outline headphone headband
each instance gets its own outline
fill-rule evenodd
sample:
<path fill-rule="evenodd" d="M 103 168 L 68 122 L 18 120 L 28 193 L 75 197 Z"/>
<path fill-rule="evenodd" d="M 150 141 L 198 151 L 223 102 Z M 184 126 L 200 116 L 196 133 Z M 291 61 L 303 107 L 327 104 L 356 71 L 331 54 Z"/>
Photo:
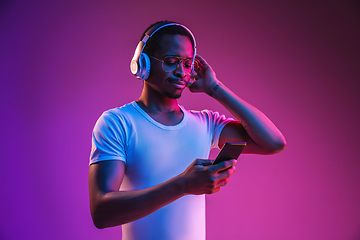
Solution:
<path fill-rule="evenodd" d="M 148 56 L 143 51 L 145 47 L 147 42 L 156 32 L 165 27 L 172 26 L 179 26 L 185 29 L 191 35 L 192 39 L 193 49 L 192 68 L 192 72 L 193 72 L 196 53 L 196 43 L 195 38 L 191 31 L 185 26 L 181 24 L 174 22 L 164 21 L 156 24 L 146 31 L 146 33 L 137 46 L 132 60 L 130 66 L 131 71 L 138 79 L 142 80 L 146 80 L 149 75 L 150 71 L 150 61 Z"/>

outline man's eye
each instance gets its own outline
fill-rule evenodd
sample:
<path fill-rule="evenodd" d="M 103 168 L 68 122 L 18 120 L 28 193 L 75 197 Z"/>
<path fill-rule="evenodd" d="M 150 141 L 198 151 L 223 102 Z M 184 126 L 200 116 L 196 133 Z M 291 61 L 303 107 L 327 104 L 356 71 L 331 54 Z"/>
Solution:
<path fill-rule="evenodd" d="M 164 58 L 164 63 L 168 65 L 172 65 L 177 63 L 178 59 L 176 58 L 169 57 L 165 59 Z"/>
<path fill-rule="evenodd" d="M 192 61 L 191 60 L 187 60 L 184 62 L 184 66 L 187 68 L 191 68 Z"/>

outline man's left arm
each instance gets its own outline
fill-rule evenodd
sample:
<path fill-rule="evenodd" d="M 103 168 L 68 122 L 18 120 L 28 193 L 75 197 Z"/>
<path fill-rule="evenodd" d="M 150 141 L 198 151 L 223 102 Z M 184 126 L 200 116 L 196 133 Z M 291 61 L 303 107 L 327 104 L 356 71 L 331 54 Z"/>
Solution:
<path fill-rule="evenodd" d="M 233 141 L 241 142 L 243 141 L 248 143 L 243 153 L 272 154 L 282 151 L 286 145 L 286 140 L 280 131 L 266 115 L 256 108 L 239 97 L 217 79 L 215 73 L 205 60 L 199 56 L 195 57 L 200 61 L 200 70 L 198 70 L 195 79 L 197 80 L 188 88 L 193 92 L 203 92 L 212 97 L 224 106 L 238 121 L 234 121 L 227 124 L 223 129 L 220 135 L 219 143 L 219 147 L 222 147 L 226 142 Z"/>

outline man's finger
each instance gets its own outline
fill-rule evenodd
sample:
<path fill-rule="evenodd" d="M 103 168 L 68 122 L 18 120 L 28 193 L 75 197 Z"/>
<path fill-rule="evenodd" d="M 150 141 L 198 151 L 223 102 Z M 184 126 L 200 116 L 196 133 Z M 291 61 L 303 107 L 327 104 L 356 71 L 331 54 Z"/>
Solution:
<path fill-rule="evenodd" d="M 223 161 L 223 162 L 216 164 L 212 170 L 216 172 L 222 171 L 227 169 L 233 166 L 237 163 L 237 160 L 233 159 L 231 160 Z"/>
<path fill-rule="evenodd" d="M 208 159 L 197 159 L 195 163 L 195 165 L 200 165 L 207 166 L 212 165 L 214 160 Z"/>

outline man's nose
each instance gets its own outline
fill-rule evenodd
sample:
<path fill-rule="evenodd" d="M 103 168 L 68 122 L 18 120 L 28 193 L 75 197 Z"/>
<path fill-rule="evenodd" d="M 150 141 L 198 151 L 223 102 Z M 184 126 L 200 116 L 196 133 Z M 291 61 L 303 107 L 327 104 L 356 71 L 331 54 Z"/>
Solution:
<path fill-rule="evenodd" d="M 175 70 L 175 74 L 180 76 L 183 77 L 186 75 L 186 71 L 184 66 L 184 62 L 183 61 L 179 61 L 179 62 Z"/>

